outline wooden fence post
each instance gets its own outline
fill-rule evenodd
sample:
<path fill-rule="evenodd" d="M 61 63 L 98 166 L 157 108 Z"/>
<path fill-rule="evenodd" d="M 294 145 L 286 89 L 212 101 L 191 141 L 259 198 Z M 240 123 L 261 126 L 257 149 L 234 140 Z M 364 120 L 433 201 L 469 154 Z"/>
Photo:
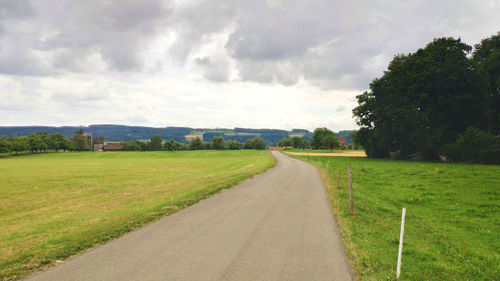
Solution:
<path fill-rule="evenodd" d="M 350 207 L 351 216 L 354 216 L 354 212 L 353 197 L 352 180 L 352 176 L 351 165 L 349 165 L 348 167 L 348 171 L 349 189 Z"/>

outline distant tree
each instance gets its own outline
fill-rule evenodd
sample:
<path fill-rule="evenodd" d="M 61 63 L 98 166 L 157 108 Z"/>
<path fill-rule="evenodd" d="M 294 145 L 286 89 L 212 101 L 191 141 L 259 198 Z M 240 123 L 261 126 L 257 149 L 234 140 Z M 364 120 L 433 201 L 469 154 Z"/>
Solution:
<path fill-rule="evenodd" d="M 226 148 L 226 144 L 223 137 L 221 136 L 214 136 L 211 141 L 211 148 L 217 150 L 222 150 Z"/>
<path fill-rule="evenodd" d="M 334 132 L 326 128 L 316 128 L 314 131 L 314 133 L 311 144 L 314 150 L 315 149 L 319 149 L 325 147 L 324 140 L 329 137 L 335 137 Z"/>
<path fill-rule="evenodd" d="M 341 147 L 340 146 L 339 140 L 333 135 L 335 134 L 328 134 L 324 136 L 322 140 L 322 147 L 326 149 L 330 149 L 331 151 L 335 148 Z"/>
<path fill-rule="evenodd" d="M 266 142 L 260 138 L 256 137 L 257 138 L 253 138 L 247 141 L 246 142 L 244 146 L 245 149 L 251 149 L 262 150 L 266 148 L 267 146 Z"/>
<path fill-rule="evenodd" d="M 154 151 L 158 151 L 162 150 L 162 137 L 159 135 L 154 135 L 151 139 L 151 150 Z"/>
<path fill-rule="evenodd" d="M 30 146 L 27 137 L 13 137 L 11 138 L 12 144 L 12 151 L 16 152 L 14 153 L 16 154 L 19 152 L 23 152 L 28 151 L 30 150 Z"/>
<path fill-rule="evenodd" d="M 238 150 L 242 149 L 243 145 L 240 142 L 236 141 L 228 141 L 227 144 L 229 150 Z"/>
<path fill-rule="evenodd" d="M 81 130 L 75 132 L 72 137 L 71 140 L 73 144 L 74 150 L 79 151 L 88 151 L 90 148 L 90 142 L 88 137 L 84 135 L 83 130 L 79 129 Z"/>
<path fill-rule="evenodd" d="M 60 133 L 54 133 L 49 136 L 49 147 L 57 152 L 58 151 L 61 149 L 65 150 L 66 148 L 67 150 L 67 144 L 68 140 L 66 136 Z"/>
<path fill-rule="evenodd" d="M 302 149 L 307 146 L 308 143 L 307 140 L 304 139 L 300 137 L 296 136 L 294 137 L 292 137 L 291 140 L 293 148 L 297 148 Z"/>
<path fill-rule="evenodd" d="M 104 135 L 102 134 L 97 137 L 94 137 L 93 140 L 93 144 L 104 144 L 105 140 Z"/>
<path fill-rule="evenodd" d="M 6 136 L 2 136 L 1 138 L 0 136 L 0 153 L 7 153 L 12 151 L 12 143 L 11 139 Z"/>
<path fill-rule="evenodd" d="M 279 141 L 278 142 L 278 146 L 283 147 L 291 147 L 292 145 L 292 140 L 288 138 L 284 138 Z"/>
<path fill-rule="evenodd" d="M 192 150 L 201 150 L 203 147 L 203 142 L 199 137 L 195 137 L 197 138 L 192 139 L 189 145 L 189 149 Z"/>

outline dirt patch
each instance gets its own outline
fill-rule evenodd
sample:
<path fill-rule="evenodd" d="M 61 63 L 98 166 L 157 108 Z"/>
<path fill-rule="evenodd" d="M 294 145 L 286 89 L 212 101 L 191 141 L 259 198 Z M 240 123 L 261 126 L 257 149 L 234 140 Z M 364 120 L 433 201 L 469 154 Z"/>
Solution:
<path fill-rule="evenodd" d="M 351 152 L 331 153 L 317 153 L 297 152 L 284 152 L 290 155 L 303 156 L 319 156 L 338 157 L 367 157 L 366 153 L 364 152 L 357 151 L 353 151 Z"/>

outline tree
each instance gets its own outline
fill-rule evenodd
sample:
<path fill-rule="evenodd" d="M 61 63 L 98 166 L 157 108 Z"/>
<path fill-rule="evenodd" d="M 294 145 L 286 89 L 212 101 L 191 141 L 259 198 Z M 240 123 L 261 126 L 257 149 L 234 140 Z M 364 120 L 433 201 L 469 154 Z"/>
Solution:
<path fill-rule="evenodd" d="M 484 104 L 477 88 L 478 81 L 470 60 L 466 55 L 471 51 L 471 47 L 463 43 L 460 39 L 446 38 L 437 38 L 425 47 L 412 54 L 395 56 L 389 65 L 383 76 L 373 81 L 370 85 L 370 90 L 357 97 L 358 105 L 353 111 L 357 124 L 361 127 L 355 137 L 365 149 L 369 157 L 382 158 L 388 158 L 391 151 L 399 151 L 401 157 L 406 159 L 409 154 L 419 153 L 423 159 L 437 159 L 438 152 L 443 145 L 454 142 L 458 134 L 464 132 L 467 127 L 476 124 L 486 124 L 483 112 Z"/>
<path fill-rule="evenodd" d="M 283 147 L 288 147 L 292 146 L 292 140 L 288 138 L 283 138 L 285 139 L 281 139 L 278 143 L 278 146 Z"/>
<path fill-rule="evenodd" d="M 249 149 L 264 150 L 267 146 L 266 142 L 260 138 L 259 137 L 255 137 L 246 141 L 244 147 L 245 149 Z"/>
<path fill-rule="evenodd" d="M 335 134 L 328 134 L 324 136 L 322 140 L 322 145 L 323 147 L 331 150 L 332 152 L 333 148 L 337 148 L 341 146 L 340 145 L 339 140 L 333 135 Z"/>
<path fill-rule="evenodd" d="M 303 149 L 308 145 L 308 141 L 300 137 L 296 136 L 291 138 L 291 144 L 293 148 L 298 148 Z"/>
<path fill-rule="evenodd" d="M 162 150 L 162 137 L 159 135 L 154 135 L 151 139 L 151 150 L 154 151 L 158 151 Z"/>
<path fill-rule="evenodd" d="M 192 139 L 189 145 L 189 149 L 192 150 L 201 150 L 203 147 L 203 141 L 198 137 Z"/>
<path fill-rule="evenodd" d="M 75 132 L 72 137 L 71 140 L 73 144 L 73 149 L 77 151 L 88 151 L 90 148 L 89 138 L 88 137 L 84 135 L 83 131 L 80 129 L 80 130 Z"/>
<path fill-rule="evenodd" d="M 58 150 L 63 149 L 63 150 L 67 149 L 68 146 L 67 141 L 68 141 L 66 136 L 60 133 L 54 133 L 49 136 L 49 147 L 57 152 Z"/>
<path fill-rule="evenodd" d="M 221 136 L 214 136 L 211 141 L 211 148 L 217 150 L 222 150 L 226 148 L 226 143 L 225 145 L 224 138 Z"/>
<path fill-rule="evenodd" d="M 30 146 L 27 137 L 13 137 L 11 138 L 12 144 L 12 151 L 14 151 L 16 155 L 18 152 L 22 152 L 30 150 Z"/>
<path fill-rule="evenodd" d="M 102 134 L 97 137 L 94 137 L 93 140 L 93 144 L 104 144 L 105 140 L 104 135 Z"/>
<path fill-rule="evenodd" d="M 0 136 L 0 153 L 7 153 L 12 151 L 12 144 L 11 139 L 6 136 L 2 136 L 1 138 Z"/>
<path fill-rule="evenodd" d="M 326 128 L 316 128 L 314 131 L 314 133 L 311 144 L 314 150 L 315 149 L 319 149 L 325 147 L 327 148 L 324 143 L 324 141 L 327 137 L 331 137 L 335 138 L 334 132 Z"/>
<path fill-rule="evenodd" d="M 243 145 L 240 142 L 236 141 L 228 141 L 227 144 L 229 150 L 238 150 L 242 149 Z"/>
<path fill-rule="evenodd" d="M 474 50 L 472 58 L 473 65 L 479 77 L 481 90 L 484 100 L 486 110 L 484 112 L 487 122 L 486 130 L 495 135 L 500 135 L 500 31 L 497 34 L 483 40 L 474 46 Z"/>

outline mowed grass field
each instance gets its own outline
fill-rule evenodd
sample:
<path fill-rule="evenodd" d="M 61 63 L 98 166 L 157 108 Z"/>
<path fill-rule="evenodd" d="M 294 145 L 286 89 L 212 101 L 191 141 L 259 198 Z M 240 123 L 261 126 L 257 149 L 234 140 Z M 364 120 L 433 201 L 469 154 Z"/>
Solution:
<path fill-rule="evenodd" d="M 94 246 L 119 236 L 144 224 L 181 209 L 221 190 L 274 166 L 275 160 L 268 151 L 202 151 L 168 152 L 56 153 L 0 158 L 0 280 L 14 280 Z"/>
<path fill-rule="evenodd" d="M 303 160 L 313 162 L 322 172 L 348 254 L 358 280 L 395 280 L 402 207 L 407 209 L 405 227 L 401 275 L 400 280 L 500 280 L 500 166 L 448 164 L 333 157 L 295 157 Z M 355 216 L 350 217 L 347 170 L 348 164 L 352 164 Z M 337 188 L 339 169 L 342 169 L 340 191 Z"/>

